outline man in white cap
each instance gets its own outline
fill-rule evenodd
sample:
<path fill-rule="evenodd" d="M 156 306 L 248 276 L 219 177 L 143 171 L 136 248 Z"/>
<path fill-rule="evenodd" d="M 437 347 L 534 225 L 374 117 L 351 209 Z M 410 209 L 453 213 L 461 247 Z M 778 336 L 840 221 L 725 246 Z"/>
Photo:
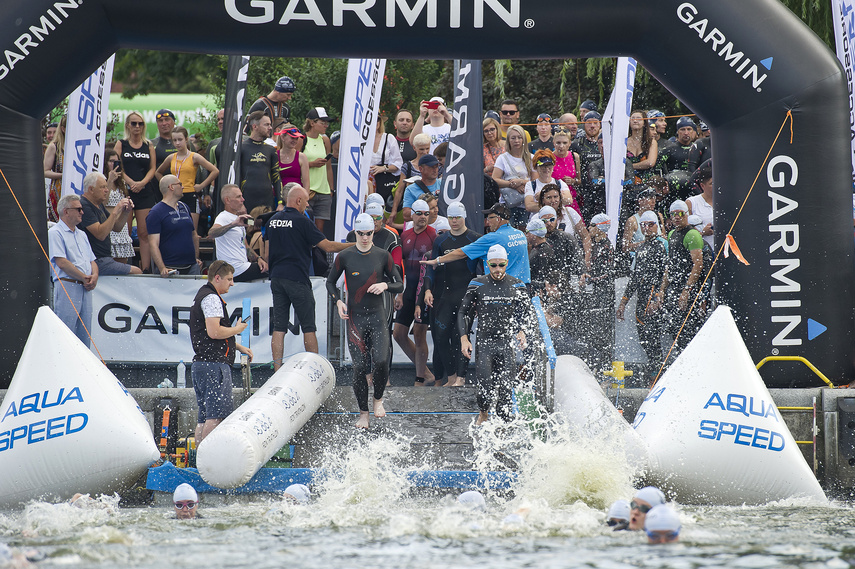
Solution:
<path fill-rule="evenodd" d="M 668 246 L 669 261 L 659 288 L 660 298 L 664 303 L 665 309 L 669 316 L 668 331 L 674 336 L 678 335 L 675 356 L 684 348 L 699 329 L 703 321 L 703 311 L 699 305 L 694 307 L 687 322 L 686 317 L 689 312 L 704 276 L 703 272 L 704 260 L 703 250 L 704 244 L 703 238 L 697 230 L 689 225 L 687 204 L 681 200 L 674 200 L 669 209 L 670 216 L 674 229 L 669 233 Z"/>
<path fill-rule="evenodd" d="M 544 295 L 546 283 L 553 281 L 552 274 L 556 269 L 554 248 L 546 241 L 547 229 L 545 223 L 538 217 L 532 217 L 529 221 L 526 228 L 529 247 L 529 260 L 531 276 L 531 290 L 533 295 Z"/>
<path fill-rule="evenodd" d="M 621 499 L 614 502 L 610 507 L 607 516 L 607 525 L 613 528 L 613 531 L 627 530 L 629 524 L 631 509 L 629 502 Z"/>
<path fill-rule="evenodd" d="M 309 488 L 303 484 L 291 484 L 284 491 L 283 498 L 290 501 L 303 505 L 308 504 L 311 494 Z"/>
<path fill-rule="evenodd" d="M 199 502 L 197 493 L 193 486 L 187 483 L 182 483 L 175 488 L 173 495 L 173 499 L 175 514 L 178 519 L 191 519 L 201 517 L 197 512 Z"/>
<path fill-rule="evenodd" d="M 647 513 L 644 528 L 647 535 L 649 544 L 654 544 L 673 543 L 678 541 L 681 528 L 681 523 L 678 515 L 670 506 L 662 504 L 654 507 Z"/>
<path fill-rule="evenodd" d="M 582 253 L 577 245 L 576 239 L 564 231 L 559 229 L 556 209 L 547 205 L 540 209 L 537 216 L 544 222 L 547 230 L 546 238 L 554 250 L 558 269 L 566 276 L 573 274 L 579 276 L 585 273 L 585 267 Z"/>
<path fill-rule="evenodd" d="M 360 410 L 360 418 L 356 424 L 357 428 L 367 429 L 369 425 L 368 388 L 366 376 L 372 372 L 371 366 L 373 362 L 374 403 L 373 410 L 376 418 L 380 418 L 386 415 L 382 400 L 388 378 L 390 361 L 390 341 L 387 316 L 383 303 L 384 292 L 397 293 L 403 291 L 403 284 L 391 255 L 386 251 L 372 245 L 375 222 L 370 215 L 363 213 L 355 219 L 356 246 L 341 252 L 336 258 L 326 284 L 328 292 L 335 301 L 341 319 L 347 321 L 347 333 L 349 349 L 353 360 L 353 387 Z M 336 283 L 343 273 L 348 292 L 348 299 L 346 303 L 342 300 Z"/>
<path fill-rule="evenodd" d="M 611 365 L 614 343 L 614 333 L 615 311 L 614 307 L 615 289 L 615 257 L 608 234 L 611 224 L 611 218 L 603 212 L 592 217 L 589 229 L 591 240 L 591 268 L 583 273 L 580 280 L 580 289 L 585 290 L 587 294 L 583 295 L 586 315 L 583 335 L 591 348 L 589 363 L 592 369 Z"/>
<path fill-rule="evenodd" d="M 659 237 L 658 215 L 652 211 L 646 211 L 639 217 L 639 225 L 645 240 L 635 248 L 635 264 L 616 312 L 617 320 L 624 321 L 625 309 L 629 301 L 634 295 L 638 296 L 635 311 L 636 325 L 640 343 L 647 356 L 647 364 L 646 373 L 637 373 L 632 376 L 633 385 L 649 385 L 641 382 L 647 379 L 652 379 L 658 372 L 662 363 L 662 352 L 661 345 L 662 323 L 660 308 L 659 288 L 667 265 L 668 255 L 664 238 Z"/>
<path fill-rule="evenodd" d="M 634 496 L 630 504 L 630 516 L 628 530 L 643 530 L 647 513 L 654 507 L 665 503 L 665 496 L 658 488 L 651 486 L 647 486 L 637 491 Z"/>
<path fill-rule="evenodd" d="M 469 360 L 462 357 L 456 323 L 459 306 L 470 282 L 476 274 L 467 259 L 461 259 L 438 267 L 428 266 L 424 276 L 423 287 L 423 296 L 424 304 L 431 308 L 431 328 L 434 345 L 434 375 L 437 382 L 447 376 L 446 387 L 465 386 L 465 378 Z M 466 208 L 461 202 L 452 202 L 447 209 L 450 230 L 436 237 L 430 258 L 435 258 L 465 246 L 478 239 L 480 235 L 466 226 Z"/>
<path fill-rule="evenodd" d="M 445 105 L 445 101 L 440 97 L 434 97 L 427 101 L 421 101 L 419 115 L 408 138 L 413 145 L 415 136 L 423 132 L 429 135 L 431 139 L 430 154 L 432 155 L 434 150 L 438 145 L 449 141 L 451 128 L 452 116 Z"/>
<path fill-rule="evenodd" d="M 522 328 L 535 321 L 532 306 L 525 285 L 521 280 L 506 274 L 508 255 L 502 245 L 492 245 L 487 253 L 488 275 L 476 278 L 471 281 L 459 309 L 457 325 L 461 340 L 461 349 L 464 356 L 469 359 L 472 354 L 472 345 L 469 339 L 469 334 L 476 312 L 478 317 L 476 360 L 477 399 L 479 410 L 478 425 L 489 419 L 490 408 L 495 404 L 496 414 L 505 421 L 512 420 L 512 390 L 517 368 L 514 350 L 514 339 L 522 351 L 526 349 L 526 335 Z"/>

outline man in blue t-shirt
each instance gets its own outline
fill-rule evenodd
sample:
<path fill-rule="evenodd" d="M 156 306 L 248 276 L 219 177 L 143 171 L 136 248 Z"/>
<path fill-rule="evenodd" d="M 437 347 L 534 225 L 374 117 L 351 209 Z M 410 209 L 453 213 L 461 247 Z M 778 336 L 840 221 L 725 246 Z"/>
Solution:
<path fill-rule="evenodd" d="M 523 281 L 526 285 L 530 284 L 530 271 L 527 240 L 525 234 L 509 225 L 510 213 L 506 205 L 497 203 L 489 209 L 484 211 L 491 232 L 484 235 L 472 243 L 450 252 L 435 259 L 421 262 L 434 266 L 440 265 L 464 258 L 474 259 L 483 258 L 485 274 L 489 273 L 486 256 L 491 246 L 499 244 L 506 249 L 508 256 L 508 262 L 507 273 Z"/>
<path fill-rule="evenodd" d="M 309 275 L 313 247 L 317 246 L 325 252 L 338 252 L 350 247 L 354 243 L 340 243 L 327 240 L 310 219 L 304 214 L 309 198 L 308 193 L 302 186 L 296 185 L 289 192 L 285 209 L 270 217 L 263 239 L 268 242 L 267 253 L 274 311 L 273 321 L 274 329 L 271 342 L 274 370 L 278 370 L 281 365 L 284 352 L 284 338 L 288 330 L 290 311 L 292 304 L 304 335 L 304 347 L 307 352 L 318 353 L 315 319 L 315 303 Z"/>
<path fill-rule="evenodd" d="M 419 170 L 422 178 L 407 186 L 402 201 L 402 211 L 405 221 L 412 221 L 411 212 L 411 206 L 424 193 L 432 193 L 438 200 L 442 185 L 442 179 L 438 177 L 439 169 L 439 160 L 432 154 L 423 155 L 419 160 Z"/>

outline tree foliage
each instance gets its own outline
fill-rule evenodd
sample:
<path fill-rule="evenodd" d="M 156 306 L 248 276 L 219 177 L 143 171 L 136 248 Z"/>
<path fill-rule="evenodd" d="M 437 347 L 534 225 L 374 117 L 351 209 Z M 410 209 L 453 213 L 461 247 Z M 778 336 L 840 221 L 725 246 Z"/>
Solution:
<path fill-rule="evenodd" d="M 216 64 L 216 56 L 201 54 L 195 54 L 130 49 L 117 51 L 114 67 L 114 80 L 122 85 L 123 94 L 126 98 L 153 93 L 191 93 L 210 92 L 212 85 L 210 78 L 211 72 Z"/>

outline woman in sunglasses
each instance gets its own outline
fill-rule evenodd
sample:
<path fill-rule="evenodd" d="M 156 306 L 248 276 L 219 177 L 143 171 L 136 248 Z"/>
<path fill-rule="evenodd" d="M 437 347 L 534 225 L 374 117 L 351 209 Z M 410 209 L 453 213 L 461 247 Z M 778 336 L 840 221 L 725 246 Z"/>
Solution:
<path fill-rule="evenodd" d="M 148 236 L 145 220 L 151 208 L 162 198 L 155 179 L 156 157 L 154 146 L 145 136 L 146 126 L 142 114 L 132 111 L 126 117 L 124 127 L 124 138 L 115 143 L 114 150 L 118 155 L 121 163 L 122 178 L 127 187 L 134 205 L 134 218 L 136 222 L 140 256 L 140 266 L 144 272 L 150 271 L 151 260 Z"/>
<path fill-rule="evenodd" d="M 305 188 L 309 188 L 309 161 L 305 154 L 298 151 L 306 136 L 296 127 L 290 127 L 275 133 L 277 137 L 277 150 L 282 187 L 291 182 L 294 182 Z"/>
<path fill-rule="evenodd" d="M 665 497 L 663 492 L 657 488 L 652 486 L 647 486 L 637 491 L 634 496 L 630 504 L 630 511 L 629 530 L 644 530 L 647 513 L 654 507 L 665 503 Z"/>

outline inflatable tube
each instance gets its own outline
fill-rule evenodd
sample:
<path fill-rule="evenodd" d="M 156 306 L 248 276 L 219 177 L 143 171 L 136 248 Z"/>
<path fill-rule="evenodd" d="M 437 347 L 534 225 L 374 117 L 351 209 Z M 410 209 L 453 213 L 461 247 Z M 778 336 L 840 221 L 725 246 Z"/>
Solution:
<path fill-rule="evenodd" d="M 301 353 L 284 360 L 282 367 L 253 395 L 218 426 L 200 443 L 197 456 L 197 469 L 207 483 L 218 488 L 235 488 L 246 484 L 269 459 L 298 432 L 331 394 L 335 383 L 335 373 L 331 364 L 321 356 L 311 353 Z"/>
<path fill-rule="evenodd" d="M 647 445 L 650 455 L 650 477 L 652 482 L 667 490 L 680 502 L 727 505 L 758 504 L 789 498 L 804 497 L 826 503 L 826 498 L 757 371 L 737 329 L 729 307 L 719 306 L 700 331 L 656 384 L 640 408 L 633 426 Z"/>
<path fill-rule="evenodd" d="M 554 391 L 555 411 L 593 437 L 612 437 L 623 441 L 623 449 L 630 465 L 638 472 L 643 472 L 647 466 L 648 456 L 646 447 L 644 442 L 607 397 L 585 362 L 577 357 L 569 355 L 562 355 L 557 358 L 555 370 Z"/>
<path fill-rule="evenodd" d="M 90 494 L 111 493 L 129 488 L 159 456 L 149 424 L 136 402 L 113 375 L 49 308 L 43 307 L 38 311 L 18 366 L 0 410 L 0 507 L 15 506 L 33 499 L 67 499 L 77 492 Z"/>

